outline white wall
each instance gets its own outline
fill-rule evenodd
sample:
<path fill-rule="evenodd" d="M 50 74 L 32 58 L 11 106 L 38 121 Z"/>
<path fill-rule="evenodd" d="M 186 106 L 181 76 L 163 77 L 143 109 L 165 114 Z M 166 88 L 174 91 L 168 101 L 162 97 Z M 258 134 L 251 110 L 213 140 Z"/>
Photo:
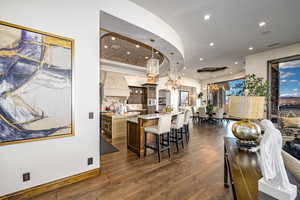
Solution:
<path fill-rule="evenodd" d="M 298 54 L 299 56 L 300 52 L 300 42 L 296 44 L 290 45 L 285 47 L 273 49 L 272 50 L 259 53 L 247 56 L 246 57 L 246 74 L 250 74 L 254 73 L 255 74 L 259 77 L 263 77 L 263 78 L 267 79 L 267 63 L 268 61 L 285 57 L 293 56 Z"/>
<path fill-rule="evenodd" d="M 76 174 L 96 168 L 100 167 L 99 154 L 99 45 L 99 23 L 100 9 L 106 12 L 147 30 L 154 33 L 170 42 L 183 53 L 183 48 L 181 40 L 172 28 L 154 15 L 127 0 L 95 0 L 83 1 L 61 0 L 44 1 L 40 0 L 28 0 L 24 1 L 12 0 L 1 0 L 0 9 L 0 19 L 12 23 L 75 39 L 75 44 L 74 67 L 75 72 L 74 83 L 74 102 L 75 132 L 76 136 L 65 138 L 48 140 L 4 146 L 0 146 L 0 196 Z M 23 183 L 21 177 L 24 172 L 31 172 L 31 181 Z M 87 157 L 94 157 L 94 165 L 87 166 Z M 88 121 L 88 112 L 95 112 L 95 119 Z"/>

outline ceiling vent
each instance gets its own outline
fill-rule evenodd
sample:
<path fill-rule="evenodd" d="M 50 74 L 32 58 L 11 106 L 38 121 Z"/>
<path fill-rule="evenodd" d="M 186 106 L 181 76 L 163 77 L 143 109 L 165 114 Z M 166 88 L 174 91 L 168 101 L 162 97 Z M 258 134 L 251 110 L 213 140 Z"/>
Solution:
<path fill-rule="evenodd" d="M 268 30 L 266 31 L 261 32 L 262 35 L 267 35 L 271 33 L 273 31 Z"/>
<path fill-rule="evenodd" d="M 267 46 L 267 47 L 272 48 L 280 45 L 280 43 L 278 41 L 277 43 L 273 43 Z"/>
<path fill-rule="evenodd" d="M 223 67 L 205 67 L 197 70 L 198 73 L 207 72 L 215 72 L 225 70 L 229 67 L 225 66 Z"/>

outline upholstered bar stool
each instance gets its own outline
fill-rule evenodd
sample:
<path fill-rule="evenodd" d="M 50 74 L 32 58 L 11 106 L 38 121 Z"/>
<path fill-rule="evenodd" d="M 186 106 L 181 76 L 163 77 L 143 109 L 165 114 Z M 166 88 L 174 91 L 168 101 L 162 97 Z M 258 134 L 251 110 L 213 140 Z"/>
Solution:
<path fill-rule="evenodd" d="M 175 123 L 172 123 L 171 129 L 172 127 L 171 136 L 171 142 L 176 144 L 177 152 L 179 152 L 179 146 L 180 142 L 182 144 L 182 148 L 184 148 L 183 137 L 183 131 L 184 119 L 185 115 L 183 112 L 182 114 L 178 114 L 176 118 Z"/>
<path fill-rule="evenodd" d="M 145 133 L 144 140 L 145 145 L 144 146 L 145 150 L 144 151 L 144 156 L 148 155 L 147 154 L 147 148 L 149 148 L 157 152 L 158 156 L 158 160 L 160 163 L 161 157 L 160 153 L 167 150 L 170 159 L 170 138 L 171 124 L 172 116 L 168 114 L 169 115 L 163 115 L 159 118 L 158 123 L 158 125 L 154 126 L 145 127 L 144 129 Z M 155 146 L 150 144 L 151 143 L 147 143 L 147 134 L 150 133 L 154 135 L 155 135 Z M 167 138 L 165 140 L 164 136 L 165 134 Z"/>
<path fill-rule="evenodd" d="M 190 138 L 189 126 L 189 122 L 192 115 L 192 112 L 190 110 L 186 110 L 185 113 L 184 121 L 183 130 L 184 128 L 183 134 L 185 135 L 186 139 L 186 143 L 188 143 Z"/>

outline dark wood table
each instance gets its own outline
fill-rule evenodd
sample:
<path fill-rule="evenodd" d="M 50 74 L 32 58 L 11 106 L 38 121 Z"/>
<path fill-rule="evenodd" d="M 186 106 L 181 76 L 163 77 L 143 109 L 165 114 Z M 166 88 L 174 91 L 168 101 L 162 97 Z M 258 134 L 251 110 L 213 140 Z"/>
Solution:
<path fill-rule="evenodd" d="M 258 180 L 262 177 L 258 161 L 257 153 L 252 153 L 239 150 L 236 143 L 237 139 L 229 137 L 224 137 L 224 187 L 231 187 L 234 199 L 235 200 L 272 200 L 276 199 L 258 191 Z M 290 183 L 297 185 L 298 191 L 298 195 L 296 199 L 300 199 L 299 190 L 300 189 L 299 184 L 292 175 L 288 172 Z"/>

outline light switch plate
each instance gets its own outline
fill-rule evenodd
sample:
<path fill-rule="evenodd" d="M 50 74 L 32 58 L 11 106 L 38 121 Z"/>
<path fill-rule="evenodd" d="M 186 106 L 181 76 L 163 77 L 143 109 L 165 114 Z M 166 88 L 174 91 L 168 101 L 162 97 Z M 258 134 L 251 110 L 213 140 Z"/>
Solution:
<path fill-rule="evenodd" d="M 93 163 L 93 157 L 89 157 L 91 158 L 88 158 L 88 165 L 92 165 Z"/>
<path fill-rule="evenodd" d="M 24 173 L 23 176 L 23 182 L 26 182 L 30 180 L 30 173 L 28 172 L 26 173 Z"/>
<path fill-rule="evenodd" d="M 89 112 L 88 117 L 89 115 L 89 119 L 94 119 L 94 113 L 93 112 Z"/>

